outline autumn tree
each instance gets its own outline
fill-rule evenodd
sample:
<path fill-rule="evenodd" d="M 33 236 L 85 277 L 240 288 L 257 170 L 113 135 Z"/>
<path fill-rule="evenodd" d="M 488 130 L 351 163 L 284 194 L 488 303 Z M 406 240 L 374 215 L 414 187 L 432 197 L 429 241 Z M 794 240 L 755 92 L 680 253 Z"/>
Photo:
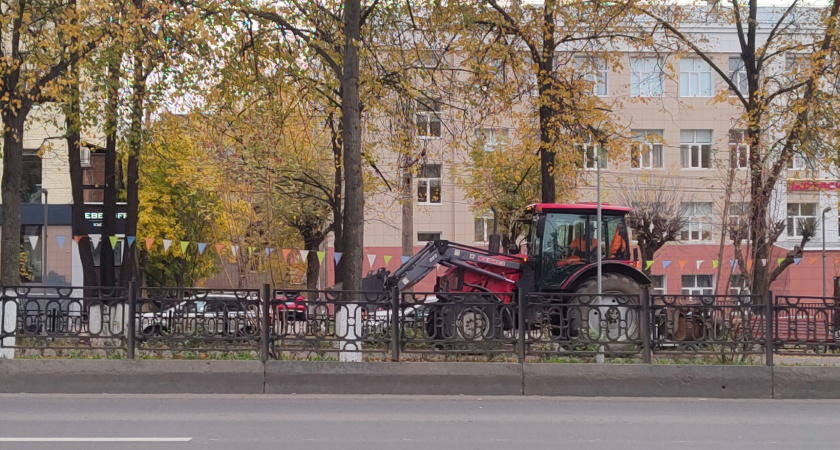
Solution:
<path fill-rule="evenodd" d="M 2 120 L 3 174 L 2 178 L 3 234 L 0 246 L 0 282 L 5 285 L 14 285 L 20 282 L 19 263 L 20 240 L 19 231 L 21 224 L 21 201 L 20 197 L 23 141 L 27 119 L 34 108 L 58 100 L 62 95 L 61 85 L 65 80 L 71 67 L 90 53 L 113 29 L 106 19 L 108 9 L 119 5 L 93 2 L 17 1 L 4 1 L 0 2 L 0 104 Z"/>
<path fill-rule="evenodd" d="M 824 159 L 825 155 L 838 147 L 838 135 L 830 125 L 836 123 L 836 90 L 826 89 L 832 80 L 836 79 L 838 55 L 837 39 L 839 2 L 831 2 L 827 7 L 808 7 L 795 0 L 783 8 L 761 8 L 757 0 L 724 2 L 708 5 L 640 4 L 636 12 L 638 17 L 648 17 L 650 26 L 664 31 L 657 36 L 658 42 L 671 44 L 673 48 L 690 52 L 703 60 L 728 88 L 716 98 L 722 102 L 732 101 L 742 109 L 741 123 L 746 132 L 745 142 L 748 147 L 749 195 L 748 232 L 734 234 L 737 241 L 745 235 L 749 237 L 748 245 L 740 252 L 739 263 L 740 267 L 750 267 L 749 261 L 756 262 L 745 276 L 747 285 L 755 293 L 765 293 L 771 284 L 801 253 L 801 245 L 788 252 L 779 266 L 773 269 L 766 262 L 773 246 L 785 228 L 785 224 L 773 217 L 771 207 L 777 185 L 782 182 L 787 168 L 797 155 Z M 737 38 L 740 61 L 736 68 L 723 67 L 712 56 L 717 47 L 715 43 L 701 32 L 693 30 L 691 24 L 709 17 L 729 28 Z"/>

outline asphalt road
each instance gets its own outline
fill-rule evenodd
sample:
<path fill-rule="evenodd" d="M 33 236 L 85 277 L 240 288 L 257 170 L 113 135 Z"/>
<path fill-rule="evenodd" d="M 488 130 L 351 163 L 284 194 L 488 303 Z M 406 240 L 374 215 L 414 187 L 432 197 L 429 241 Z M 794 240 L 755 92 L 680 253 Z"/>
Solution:
<path fill-rule="evenodd" d="M 675 399 L 600 399 L 509 397 L 269 396 L 226 396 L 0 395 L 0 450 L 35 449 L 327 449 L 331 450 L 382 449 L 464 450 L 473 449 L 693 449 L 840 449 L 840 401 L 719 400 Z"/>

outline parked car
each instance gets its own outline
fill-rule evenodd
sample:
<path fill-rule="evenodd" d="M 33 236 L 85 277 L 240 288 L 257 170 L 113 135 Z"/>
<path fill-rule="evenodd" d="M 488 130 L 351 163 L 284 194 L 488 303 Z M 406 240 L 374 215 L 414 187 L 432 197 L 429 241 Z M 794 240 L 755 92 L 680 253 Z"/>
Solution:
<path fill-rule="evenodd" d="M 305 321 L 307 317 L 307 299 L 298 293 L 286 293 L 278 293 L 276 296 L 277 305 L 276 307 L 277 317 L 286 321 Z"/>
<path fill-rule="evenodd" d="M 389 307 L 388 309 L 379 309 L 373 312 L 364 314 L 364 334 L 367 335 L 373 334 L 380 335 L 390 332 L 391 326 L 392 311 Z M 416 323 L 423 323 L 428 314 L 429 307 L 423 304 L 414 304 L 400 307 L 398 316 L 403 328 L 414 328 Z"/>
<path fill-rule="evenodd" d="M 248 337 L 259 335 L 259 301 L 253 298 L 243 298 L 230 294 L 214 294 L 184 300 L 170 305 L 164 304 L 160 311 L 141 313 L 135 327 L 142 337 L 167 336 L 180 336 L 196 338 L 225 336 Z"/>

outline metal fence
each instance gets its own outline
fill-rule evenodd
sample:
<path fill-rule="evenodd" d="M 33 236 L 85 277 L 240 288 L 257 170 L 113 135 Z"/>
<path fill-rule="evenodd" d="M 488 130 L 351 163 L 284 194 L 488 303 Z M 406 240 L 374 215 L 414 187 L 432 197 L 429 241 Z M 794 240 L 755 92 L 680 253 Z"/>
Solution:
<path fill-rule="evenodd" d="M 606 358 L 648 363 L 660 358 L 699 358 L 718 363 L 744 362 L 772 364 L 774 355 L 840 355 L 840 298 L 737 295 L 640 295 L 535 293 L 519 296 L 509 293 L 420 293 L 277 290 L 268 289 L 214 290 L 195 288 L 133 288 L 126 289 L 114 288 L 22 287 L 4 289 L 0 298 L 0 357 L 29 356 L 28 352 L 49 351 L 41 356 L 73 356 L 81 351 L 92 357 L 231 358 L 348 360 L 515 360 L 523 362 L 560 360 L 585 361 Z"/>

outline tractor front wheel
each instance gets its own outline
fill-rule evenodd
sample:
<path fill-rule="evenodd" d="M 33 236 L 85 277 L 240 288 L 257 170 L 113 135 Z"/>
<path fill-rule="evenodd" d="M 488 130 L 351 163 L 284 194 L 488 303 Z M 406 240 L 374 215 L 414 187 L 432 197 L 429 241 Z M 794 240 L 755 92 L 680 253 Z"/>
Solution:
<path fill-rule="evenodd" d="M 593 340 L 616 342 L 631 341 L 638 339 L 640 331 L 640 312 L 638 307 L 640 300 L 641 286 L 629 277 L 618 274 L 604 274 L 602 278 L 602 295 L 597 296 L 597 279 L 593 278 L 584 282 L 576 289 L 574 298 L 570 307 L 569 315 L 577 324 L 572 323 L 573 329 L 578 328 L 581 334 L 585 334 Z"/>

